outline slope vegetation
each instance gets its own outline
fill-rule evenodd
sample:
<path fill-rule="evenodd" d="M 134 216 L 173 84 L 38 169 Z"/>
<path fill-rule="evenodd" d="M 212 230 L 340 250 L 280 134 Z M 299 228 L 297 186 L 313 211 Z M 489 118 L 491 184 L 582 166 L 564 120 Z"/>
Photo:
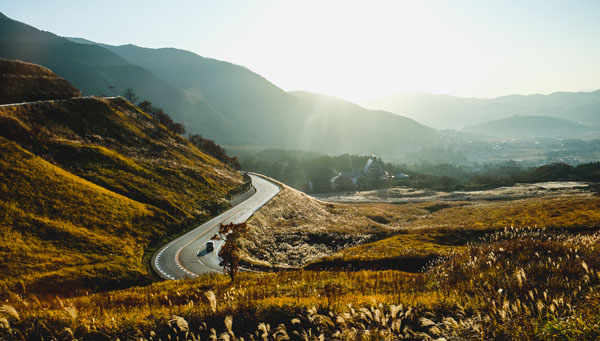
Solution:
<path fill-rule="evenodd" d="M 81 92 L 63 79 L 55 75 L 52 71 L 34 64 L 0 59 L 0 104 L 26 102 L 36 100 L 59 99 L 69 98 L 81 96 Z"/>
<path fill-rule="evenodd" d="M 0 255 L 5 266 L 0 273 L 0 289 L 53 293 L 73 294 L 75 289 L 108 289 L 145 283 L 150 280 L 142 260 L 144 253 L 153 243 L 180 231 L 194 222 L 206 219 L 230 204 L 223 197 L 243 183 L 240 174 L 197 148 L 181 136 L 174 134 L 124 99 L 76 98 L 67 100 L 38 102 L 0 107 L 1 173 L 0 201 L 2 216 L 0 227 L 2 231 Z M 47 72 L 32 66 L 35 72 Z"/>
<path fill-rule="evenodd" d="M 571 235 L 539 230 L 535 231 L 514 229 L 500 232 L 484 242 L 473 245 L 442 260 L 423 273 L 414 274 L 398 271 L 284 271 L 270 274 L 249 272 L 239 274 L 237 283 L 232 283 L 225 275 L 205 276 L 192 280 L 172 281 L 105 294 L 88 295 L 65 300 L 53 299 L 45 300 L 10 298 L 0 313 L 5 322 L 0 334 L 7 339 L 115 339 L 164 340 L 168 339 L 297 340 L 597 340 L 600 335 L 600 314 L 598 310 L 600 282 L 597 270 L 600 266 L 600 234 Z"/>
<path fill-rule="evenodd" d="M 365 207 L 357 207 L 352 205 L 336 204 L 335 205 L 319 201 L 301 192 L 280 183 L 282 190 L 270 201 L 253 215 L 247 222 L 250 227 L 249 235 L 242 244 L 245 252 L 245 259 L 248 263 L 260 266 L 285 268 L 302 266 L 313 260 L 332 254 L 337 251 L 351 246 L 382 238 L 396 231 L 401 225 L 393 221 L 400 221 L 402 213 L 397 212 L 388 217 L 390 221 L 385 218 L 381 219 L 373 218 L 382 212 L 377 206 Z"/>
<path fill-rule="evenodd" d="M 168 224 L 174 224 L 175 220 L 163 211 L 117 194 L 74 175 L 34 155 L 12 142 L 0 137 L 0 175 L 2 182 L 0 189 L 0 262 L 4 265 L 0 271 L 0 292 L 8 289 L 19 292 L 74 293 L 79 289 L 106 289 L 150 282 L 141 258 L 149 240 L 156 239 Z"/>
<path fill-rule="evenodd" d="M 214 158 L 203 153 L 182 137 L 172 134 L 165 127 L 160 126 L 147 115 L 121 98 L 109 100 L 90 98 L 82 98 L 63 102 L 45 102 L 0 108 L 0 136 L 15 141 L 28 150 L 50 161 L 75 174 L 132 199 L 159 207 L 181 220 L 207 213 L 218 199 L 223 197 L 242 178 Z"/>

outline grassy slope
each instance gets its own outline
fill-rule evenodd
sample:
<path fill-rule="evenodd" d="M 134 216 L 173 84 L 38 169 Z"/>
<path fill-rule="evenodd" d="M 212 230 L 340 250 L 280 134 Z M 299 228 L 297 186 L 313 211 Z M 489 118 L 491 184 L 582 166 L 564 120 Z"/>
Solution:
<path fill-rule="evenodd" d="M 598 197 L 585 195 L 529 199 L 508 202 L 472 203 L 424 203 L 401 205 L 374 204 L 362 205 L 328 205 L 285 187 L 274 201 L 264 206 L 254 217 L 253 228 L 259 228 L 259 234 L 278 233 L 278 238 L 284 238 L 286 233 L 294 233 L 295 225 L 325 233 L 359 232 L 379 223 L 378 231 L 413 226 L 395 237 L 399 250 L 404 243 L 423 250 L 446 247 L 446 257 L 421 274 L 396 271 L 294 271 L 274 273 L 241 273 L 232 285 L 226 276 L 206 276 L 193 280 L 158 283 L 145 287 L 79 297 L 63 300 L 10 297 L 0 313 L 13 329 L 0 335 L 17 335 L 21 333 L 31 338 L 71 337 L 115 339 L 185 337 L 186 331 L 204 339 L 220 333 L 255 338 L 287 334 L 293 339 L 302 339 L 302 334 L 347 340 L 369 338 L 391 340 L 402 338 L 417 339 L 444 337 L 448 339 L 552 339 L 560 336 L 569 339 L 593 340 L 600 336 L 598 311 L 600 278 L 596 269 L 600 268 L 599 233 L 562 234 L 542 229 L 496 231 L 507 219 L 481 227 L 476 222 L 505 216 L 525 222 L 538 220 L 541 226 L 574 228 L 584 226 L 590 228 L 598 225 Z M 464 243 L 468 233 L 476 245 L 450 249 L 448 242 Z M 475 238 L 477 231 L 489 231 L 483 241 Z M 387 257 L 384 239 L 380 257 Z"/>
<path fill-rule="evenodd" d="M 180 221 L 207 216 L 220 202 L 228 191 L 241 183 L 241 176 L 214 158 L 203 153 L 185 139 L 170 132 L 128 102 L 119 98 L 110 100 L 82 98 L 63 102 L 48 102 L 0 108 L 0 136 L 15 141 L 28 150 L 77 175 L 108 189 L 137 201 L 155 206 L 164 210 Z"/>
<path fill-rule="evenodd" d="M 68 98 L 81 96 L 81 92 L 66 81 L 47 69 L 34 64 L 17 61 L 11 61 L 0 58 L 0 104 L 17 103 L 38 100 Z"/>
<path fill-rule="evenodd" d="M 224 198 L 227 193 L 241 184 L 241 176 L 235 171 L 198 149 L 182 137 L 172 133 L 124 99 L 77 98 L 68 100 L 37 102 L 31 104 L 0 107 L 1 174 L 0 195 L 1 218 L 0 257 L 4 266 L 0 272 L 0 293 L 7 289 L 19 292 L 75 294 L 79 290 L 105 290 L 150 282 L 143 259 L 144 253 L 155 243 L 198 221 L 206 219 L 229 205 Z M 40 99 L 59 94 L 78 95 L 77 90 L 49 70 L 32 64 L 3 60 L 0 76 L 5 84 L 15 84 L 15 74 L 29 82 L 13 88 L 14 96 L 37 95 Z M 39 89 L 45 87 L 48 79 L 52 80 L 52 93 L 40 95 Z"/>
<path fill-rule="evenodd" d="M 346 266 L 350 265 L 371 268 L 397 268 L 418 271 L 430 261 L 437 257 L 451 253 L 482 236 L 508 227 L 555 228 L 578 229 L 582 228 L 594 231 L 600 228 L 600 200 L 591 194 L 552 196 L 523 199 L 511 201 L 435 203 L 410 204 L 397 206 L 385 205 L 392 212 L 402 210 L 407 211 L 414 210 L 415 214 L 410 222 L 404 224 L 403 233 L 389 238 L 345 249 L 322 260 L 323 264 L 310 264 L 314 266 Z M 371 205 L 360 205 L 366 207 Z"/>
<path fill-rule="evenodd" d="M 5 231 L 3 258 L 7 260 L 18 254 L 20 260 L 2 271 L 2 281 L 13 290 L 23 281 L 27 291 L 71 293 L 76 289 L 106 289 L 148 282 L 141 256 L 153 242 L 179 231 L 193 221 L 205 219 L 228 204 L 223 198 L 228 191 L 241 183 L 241 177 L 231 169 L 155 123 L 150 117 L 122 99 L 107 100 L 84 98 L 66 101 L 38 103 L 0 108 L 0 136 L 6 139 L 3 146 L 4 172 L 15 179 L 3 182 L 2 193 L 6 211 L 2 226 Z M 65 184 L 66 177 L 74 184 Z M 40 172 L 31 172 L 36 166 Z"/>
<path fill-rule="evenodd" d="M 2 180 L 0 187 L 0 246 L 0 261 L 3 265 L 0 275 L 0 287 L 21 291 L 46 292 L 67 292 L 85 288 L 121 287 L 148 282 L 147 273 L 141 258 L 148 241 L 160 235 L 165 225 L 174 223 L 174 219 L 161 210 L 132 200 L 105 189 L 70 173 L 26 151 L 13 142 L 0 137 L 0 176 Z M 121 283 L 107 283 L 116 280 Z"/>
<path fill-rule="evenodd" d="M 343 248 L 379 238 L 383 235 L 387 235 L 399 228 L 399 224 L 382 224 L 372 219 L 367 212 L 351 205 L 335 204 L 324 203 L 281 183 L 282 189 L 280 193 L 252 216 L 247 223 L 251 227 L 249 235 L 243 243 L 246 262 L 268 266 L 273 265 L 280 267 L 296 267 L 301 266 L 312 260 L 331 254 Z"/>
<path fill-rule="evenodd" d="M 546 196 L 516 200 L 494 201 L 435 202 L 413 203 L 400 205 L 388 204 L 329 204 L 314 199 L 284 185 L 282 191 L 271 201 L 257 212 L 248 222 L 251 228 L 249 236 L 244 244 L 246 262 L 266 266 L 270 264 L 280 267 L 306 267 L 310 269 L 344 268 L 373 269 L 396 269 L 414 272 L 419 271 L 436 258 L 465 248 L 467 244 L 483 236 L 508 227 L 588 228 L 594 230 L 600 227 L 600 201 L 590 193 L 572 195 Z"/>

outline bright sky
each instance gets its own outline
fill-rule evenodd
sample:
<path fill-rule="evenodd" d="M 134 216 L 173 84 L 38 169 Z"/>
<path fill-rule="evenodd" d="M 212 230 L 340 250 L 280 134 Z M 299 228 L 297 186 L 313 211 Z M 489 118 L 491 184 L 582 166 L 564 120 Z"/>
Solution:
<path fill-rule="evenodd" d="M 7 16 L 61 36 L 74 36 L 115 45 L 130 43 L 146 47 L 174 47 L 192 51 L 200 55 L 240 64 L 260 74 L 285 90 L 306 90 L 356 100 L 410 90 L 417 90 L 461 96 L 492 97 L 515 93 L 523 94 L 600 89 L 600 0 L 508 0 L 488 1 L 484 0 L 360 1 L 344 0 L 254 1 L 250 0 L 226 1 L 107 0 L 100 2 L 73 0 L 3 0 L 0 9 Z"/>

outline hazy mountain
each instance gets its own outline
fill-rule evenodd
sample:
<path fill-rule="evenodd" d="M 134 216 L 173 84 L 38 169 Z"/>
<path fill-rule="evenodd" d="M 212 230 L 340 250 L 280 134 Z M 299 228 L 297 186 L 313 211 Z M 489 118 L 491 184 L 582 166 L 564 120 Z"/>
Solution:
<path fill-rule="evenodd" d="M 587 134 L 590 137 L 600 137 L 600 131 L 591 128 L 583 125 L 566 120 L 547 116 L 527 116 L 515 115 L 510 117 L 467 126 L 462 130 L 469 133 L 500 137 L 542 137 L 565 138 L 582 137 Z"/>
<path fill-rule="evenodd" d="M 133 63 L 156 74 L 173 86 L 183 90 L 187 95 L 201 98 L 207 102 L 231 123 L 231 129 L 223 136 L 216 136 L 217 141 L 228 144 L 249 145 L 290 148 L 295 146 L 294 137 L 296 127 L 301 123 L 304 110 L 300 101 L 257 74 L 241 66 L 200 56 L 188 51 L 170 48 L 152 49 L 129 45 L 122 46 L 106 46 L 113 52 Z M 183 122 L 193 131 L 197 124 L 192 118 Z"/>
<path fill-rule="evenodd" d="M 123 58 L 152 72 L 173 85 L 191 94 L 201 97 L 226 117 L 229 122 L 233 122 L 241 128 L 239 133 L 246 139 L 245 144 L 299 149 L 333 153 L 393 153 L 405 147 L 422 141 L 421 136 L 434 134 L 433 130 L 423 126 L 412 120 L 387 113 L 367 110 L 351 103 L 330 97 L 306 93 L 287 93 L 259 75 L 242 66 L 199 56 L 188 51 L 169 48 L 159 49 L 142 48 L 133 45 L 117 46 L 102 45 Z M 81 39 L 77 41 L 91 43 Z M 193 123 L 185 123 L 193 127 Z"/>
<path fill-rule="evenodd" d="M 204 99 L 232 122 L 241 127 L 249 145 L 260 143 L 264 146 L 312 150 L 330 153 L 390 153 L 403 152 L 403 148 L 423 141 L 420 136 L 434 134 L 433 130 L 426 128 L 412 120 L 387 113 L 367 110 L 349 102 L 326 96 L 301 92 L 287 93 L 259 75 L 241 66 L 199 56 L 188 51 L 168 48 L 160 49 L 143 48 L 132 45 L 106 47 L 125 59 L 154 73 L 174 86 Z"/>
<path fill-rule="evenodd" d="M 65 39 L 9 19 L 1 19 L 0 57 L 17 58 L 38 63 L 51 68 L 83 90 L 84 94 L 120 94 L 124 88 L 131 88 L 143 99 L 147 99 L 167 110 L 175 120 L 184 123 L 190 133 L 199 133 L 225 145 L 269 147 L 310 150 L 329 153 L 373 153 L 389 155 L 415 148 L 422 143 L 431 141 L 428 137 L 434 135 L 434 131 L 412 120 L 388 113 L 367 110 L 347 102 L 316 95 L 287 93 L 259 75 L 241 66 L 200 56 L 188 51 L 169 48 L 157 49 L 142 48 L 133 45 L 111 46 L 79 38 Z"/>
<path fill-rule="evenodd" d="M 298 127 L 301 134 L 299 142 L 307 145 L 303 149 L 327 152 L 364 154 L 376 152 L 388 155 L 396 155 L 403 154 L 408 150 L 426 144 L 436 136 L 436 131 L 411 119 L 383 111 L 369 110 L 347 101 L 338 98 L 302 91 L 290 92 L 308 105 L 309 114 L 303 125 Z M 332 146 L 338 145 L 337 150 L 333 150 Z"/>
<path fill-rule="evenodd" d="M 80 44 L 10 19 L 0 15 L 0 57 L 8 59 L 17 59 L 42 65 L 49 68 L 73 84 L 86 95 L 111 96 L 119 95 L 127 88 L 135 89 L 141 99 L 147 99 L 171 113 L 176 120 L 183 121 L 192 116 L 200 125 L 211 128 L 200 130 L 205 136 L 214 137 L 229 131 L 229 125 L 220 114 L 201 99 L 172 86 L 151 72 L 129 62 L 105 48 L 92 44 Z"/>
<path fill-rule="evenodd" d="M 428 125 L 438 128 L 447 128 L 460 129 L 465 126 L 517 115 L 551 116 L 565 119 L 593 127 L 600 127 L 600 90 L 592 92 L 559 92 L 548 95 L 511 95 L 488 99 L 467 98 L 425 93 L 406 93 L 378 98 L 362 102 L 367 107 L 385 110 L 410 117 Z"/>

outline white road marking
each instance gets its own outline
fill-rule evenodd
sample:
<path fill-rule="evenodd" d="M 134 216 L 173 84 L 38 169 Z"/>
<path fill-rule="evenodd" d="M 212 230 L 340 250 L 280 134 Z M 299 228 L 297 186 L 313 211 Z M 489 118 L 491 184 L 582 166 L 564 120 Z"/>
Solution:
<path fill-rule="evenodd" d="M 257 188 L 255 193 L 243 202 L 231 209 L 192 230 L 180 237 L 172 241 L 155 254 L 154 259 L 153 266 L 165 279 L 188 278 L 188 275 L 192 277 L 198 277 L 200 273 L 196 273 L 185 267 L 180 260 L 181 252 L 195 241 L 199 239 L 215 229 L 219 222 L 225 224 L 230 222 L 239 223 L 245 221 L 263 206 L 280 191 L 280 187 L 266 180 L 255 175 L 250 176 L 266 183 L 261 184 L 264 190 L 271 186 L 276 187 L 276 192 L 271 188 L 265 193 L 261 193 Z M 181 271 L 180 275 L 173 273 L 169 273 L 168 269 L 164 269 L 160 267 L 160 262 L 165 251 L 178 241 L 193 238 L 188 242 L 179 248 L 175 253 L 173 261 Z M 252 207 L 247 211 L 243 210 L 243 204 L 248 202 L 252 198 L 254 203 L 260 205 Z M 217 271 L 210 265 L 202 260 L 202 257 L 198 257 L 198 262 L 208 268 L 210 272 Z M 218 258 L 218 251 L 223 243 L 217 243 L 214 253 Z M 206 226 L 204 230 L 199 233 L 195 231 L 204 226 Z M 171 261 L 162 259 L 166 262 Z"/>

